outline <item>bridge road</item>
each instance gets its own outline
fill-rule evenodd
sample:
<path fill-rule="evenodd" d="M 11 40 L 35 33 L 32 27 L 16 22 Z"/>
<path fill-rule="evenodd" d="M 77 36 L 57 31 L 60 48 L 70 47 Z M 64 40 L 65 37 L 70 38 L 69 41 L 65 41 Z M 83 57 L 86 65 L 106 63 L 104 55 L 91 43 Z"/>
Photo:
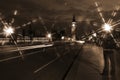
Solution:
<path fill-rule="evenodd" d="M 22 51 L 24 56 L 24 60 L 21 60 L 21 57 L 12 58 L 10 59 L 6 59 L 2 60 L 3 58 L 13 57 L 20 54 L 15 54 L 18 52 L 11 52 L 11 50 L 6 52 L 0 52 L 0 60 L 1 58 L 0 67 L 0 79 L 3 80 L 55 80 L 59 78 L 61 80 L 64 75 L 64 74 L 73 60 L 76 55 L 80 50 L 81 46 L 81 44 L 76 45 L 72 45 L 69 43 L 61 43 L 63 44 L 56 45 L 49 47 L 41 49 L 41 48 L 26 50 Z M 3 55 L 4 53 L 4 57 Z"/>
<path fill-rule="evenodd" d="M 54 45 L 54 47 L 46 48 L 46 50 L 42 50 L 37 49 L 35 50 L 25 51 L 25 54 L 32 52 L 39 51 L 41 52 L 36 52 L 36 53 L 31 55 L 25 56 L 25 58 L 22 62 L 20 58 L 15 59 L 2 62 L 0 62 L 0 79 L 5 80 L 102 80 L 102 78 L 101 74 L 103 70 L 104 64 L 103 54 L 103 50 L 102 48 L 92 44 L 86 44 L 81 48 L 81 44 L 63 44 L 59 45 Z"/>

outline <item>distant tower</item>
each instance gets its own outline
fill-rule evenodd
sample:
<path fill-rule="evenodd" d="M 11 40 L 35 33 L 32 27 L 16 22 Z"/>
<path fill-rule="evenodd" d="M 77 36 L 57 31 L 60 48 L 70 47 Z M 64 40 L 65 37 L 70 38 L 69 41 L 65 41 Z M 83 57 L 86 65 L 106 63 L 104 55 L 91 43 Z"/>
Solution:
<path fill-rule="evenodd" d="M 71 33 L 72 37 L 72 41 L 75 41 L 76 39 L 76 19 L 74 14 L 73 17 L 72 22 Z"/>

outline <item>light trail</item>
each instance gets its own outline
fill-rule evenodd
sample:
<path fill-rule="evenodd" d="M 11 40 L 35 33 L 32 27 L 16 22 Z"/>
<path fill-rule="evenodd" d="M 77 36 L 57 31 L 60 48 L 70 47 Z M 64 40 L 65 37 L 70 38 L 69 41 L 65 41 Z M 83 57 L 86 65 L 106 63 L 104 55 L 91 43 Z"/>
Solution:
<path fill-rule="evenodd" d="M 25 50 L 38 48 L 42 48 L 51 47 L 52 45 L 51 43 L 50 45 L 46 45 L 45 47 L 45 45 L 41 45 L 40 47 L 40 45 L 34 46 L 29 46 L 31 47 L 27 46 L 30 48 L 20 47 L 20 50 Z M 19 55 L 18 56 L 14 56 L 9 58 L 1 59 L 0 62 L 2 62 L 14 59 L 22 57 Z M 32 55 L 43 51 L 41 50 L 39 51 L 32 52 L 28 54 L 24 54 L 24 56 L 27 56 Z M 18 51 L 16 50 L 10 50 L 12 51 L 7 51 L 9 52 Z"/>
<path fill-rule="evenodd" d="M 44 45 L 43 43 L 43 45 L 39 45 L 31 46 L 19 47 L 18 47 L 20 51 L 21 49 L 21 51 L 33 49 L 40 48 L 50 47 L 54 45 L 52 44 Z M 11 49 L 13 50 L 2 51 L 2 53 L 7 52 L 14 52 L 19 50 L 15 49 Z"/>

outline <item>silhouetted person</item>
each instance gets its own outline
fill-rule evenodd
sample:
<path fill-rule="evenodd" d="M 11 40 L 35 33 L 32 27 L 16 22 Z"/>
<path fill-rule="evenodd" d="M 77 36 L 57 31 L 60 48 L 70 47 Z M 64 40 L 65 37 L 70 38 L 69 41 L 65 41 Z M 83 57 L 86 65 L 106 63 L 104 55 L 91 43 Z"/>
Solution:
<path fill-rule="evenodd" d="M 107 34 L 104 40 L 103 41 L 103 46 L 104 52 L 103 50 L 104 54 L 104 58 L 105 66 L 103 72 L 104 79 L 102 80 L 106 79 L 104 80 L 116 80 L 115 73 L 115 56 L 114 49 L 116 48 L 116 44 L 110 34 Z"/>

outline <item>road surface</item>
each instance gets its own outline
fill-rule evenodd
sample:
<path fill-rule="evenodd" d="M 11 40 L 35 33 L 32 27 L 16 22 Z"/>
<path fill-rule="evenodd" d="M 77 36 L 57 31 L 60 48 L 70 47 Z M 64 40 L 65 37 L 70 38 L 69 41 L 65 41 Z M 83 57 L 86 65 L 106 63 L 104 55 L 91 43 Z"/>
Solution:
<path fill-rule="evenodd" d="M 81 44 L 67 43 L 63 43 L 61 44 L 52 46 L 45 48 L 41 48 L 26 50 L 22 51 L 24 55 L 24 59 L 21 59 L 21 57 L 16 58 L 0 62 L 0 79 L 3 80 L 102 80 L 102 76 L 101 74 L 103 70 L 104 66 L 103 51 L 103 49 L 102 48 L 92 44 L 85 44 L 83 47 Z M 19 54 L 12 52 L 10 52 L 10 54 Z M 9 51 L 7 54 L 3 56 L 3 57 L 8 55 Z M 13 55 L 11 56 L 15 56 L 17 55 Z M 2 54 L 4 54 L 3 52 Z"/>

